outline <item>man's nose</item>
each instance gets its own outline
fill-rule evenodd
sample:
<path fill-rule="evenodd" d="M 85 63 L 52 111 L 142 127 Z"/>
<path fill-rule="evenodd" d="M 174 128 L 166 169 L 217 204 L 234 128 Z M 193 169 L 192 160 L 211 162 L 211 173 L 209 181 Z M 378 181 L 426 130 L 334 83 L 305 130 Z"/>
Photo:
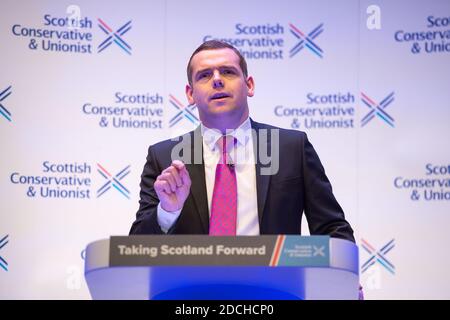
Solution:
<path fill-rule="evenodd" d="M 213 88 L 219 88 L 224 86 L 224 85 L 220 72 L 217 70 L 215 70 L 213 74 Z"/>

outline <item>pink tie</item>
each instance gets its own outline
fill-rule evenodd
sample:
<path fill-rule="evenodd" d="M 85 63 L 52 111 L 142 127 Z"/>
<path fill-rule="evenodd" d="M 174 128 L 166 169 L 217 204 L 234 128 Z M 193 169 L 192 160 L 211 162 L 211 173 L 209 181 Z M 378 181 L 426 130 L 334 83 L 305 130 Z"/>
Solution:
<path fill-rule="evenodd" d="M 236 175 L 234 166 L 226 163 L 230 163 L 227 148 L 229 151 L 236 141 L 232 136 L 222 136 L 217 143 L 221 152 L 221 156 L 216 168 L 215 181 L 212 199 L 210 224 L 209 227 L 209 234 L 212 235 L 219 236 L 236 235 L 237 205 L 237 190 Z"/>

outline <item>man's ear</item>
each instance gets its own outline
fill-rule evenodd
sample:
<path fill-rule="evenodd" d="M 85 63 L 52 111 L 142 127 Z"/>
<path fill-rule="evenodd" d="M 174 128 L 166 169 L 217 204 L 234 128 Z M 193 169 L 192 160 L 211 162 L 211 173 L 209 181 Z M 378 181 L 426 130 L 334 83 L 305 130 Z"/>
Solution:
<path fill-rule="evenodd" d="M 247 95 L 248 97 L 252 97 L 254 95 L 254 91 L 255 87 L 254 80 L 252 76 L 249 76 L 246 81 L 246 82 L 248 89 Z"/>
<path fill-rule="evenodd" d="M 188 103 L 191 105 L 195 104 L 195 102 L 193 96 L 193 88 L 188 84 L 187 83 L 185 90 L 186 96 L 188 100 Z"/>

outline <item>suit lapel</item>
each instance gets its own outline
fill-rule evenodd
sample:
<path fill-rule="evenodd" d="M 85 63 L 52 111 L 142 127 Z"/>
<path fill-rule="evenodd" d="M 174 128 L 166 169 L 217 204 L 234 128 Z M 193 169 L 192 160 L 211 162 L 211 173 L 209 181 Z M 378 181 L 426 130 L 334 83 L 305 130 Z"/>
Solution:
<path fill-rule="evenodd" d="M 191 149 L 191 160 L 190 164 L 186 164 L 186 167 L 189 173 L 191 180 L 191 188 L 190 192 L 197 208 L 197 213 L 201 221 L 203 230 L 206 235 L 209 231 L 209 216 L 207 198 L 207 194 L 205 178 L 205 171 L 203 157 L 203 144 L 200 126 L 191 132 L 191 141 L 190 145 Z"/>
<path fill-rule="evenodd" d="M 260 156 L 259 157 L 260 146 L 267 144 L 267 154 L 271 154 L 271 138 L 270 133 L 268 129 L 263 129 L 266 130 L 265 135 L 261 129 L 262 129 L 258 123 L 250 119 L 251 121 L 253 140 L 253 146 L 255 159 L 256 177 L 257 200 L 258 214 L 260 226 L 262 220 L 264 209 L 266 199 L 269 186 L 270 180 L 271 175 L 261 175 L 261 168 L 263 167 Z M 265 152 L 264 148 L 261 152 Z"/>

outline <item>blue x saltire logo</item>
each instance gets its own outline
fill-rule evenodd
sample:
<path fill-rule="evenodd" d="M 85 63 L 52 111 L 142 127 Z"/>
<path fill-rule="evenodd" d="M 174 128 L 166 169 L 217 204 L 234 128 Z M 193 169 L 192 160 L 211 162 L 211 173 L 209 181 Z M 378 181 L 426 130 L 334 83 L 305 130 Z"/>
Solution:
<path fill-rule="evenodd" d="M 98 171 L 107 181 L 97 190 L 97 198 L 101 196 L 110 189 L 113 188 L 115 189 L 128 199 L 130 198 L 130 191 L 125 187 L 121 181 L 124 178 L 130 173 L 130 165 L 127 166 L 114 176 L 107 171 L 104 167 L 97 163 Z"/>
<path fill-rule="evenodd" d="M 391 251 L 395 247 L 394 238 L 384 245 L 381 249 L 377 250 L 369 243 L 365 240 L 361 238 L 362 246 L 369 254 L 370 258 L 361 266 L 362 274 L 366 271 L 373 265 L 378 262 L 381 265 L 388 271 L 393 274 L 395 274 L 395 267 L 386 257 L 387 253 Z"/>
<path fill-rule="evenodd" d="M 11 114 L 2 103 L 12 92 L 11 90 L 12 86 L 10 86 L 1 92 L 0 93 L 0 114 L 6 119 L 11 122 Z"/>
<path fill-rule="evenodd" d="M 189 105 L 185 106 L 178 100 L 172 95 L 169 95 L 170 99 L 169 100 L 172 106 L 173 106 L 179 111 L 169 122 L 169 127 L 172 127 L 184 118 L 185 118 L 194 124 L 194 125 L 198 125 L 199 121 L 199 120 L 195 114 L 194 113 L 195 108 L 196 110 L 196 105 Z"/>
<path fill-rule="evenodd" d="M 114 42 L 117 45 L 127 53 L 131 56 L 131 51 L 132 49 L 130 45 L 124 40 L 122 36 L 131 29 L 131 20 L 125 24 L 115 31 L 106 24 L 102 19 L 98 18 L 99 26 L 101 30 L 105 32 L 108 36 L 98 47 L 98 54 L 104 50 Z"/>
<path fill-rule="evenodd" d="M 371 110 L 361 119 L 361 126 L 364 126 L 372 120 L 376 116 L 377 116 L 386 123 L 392 127 L 394 127 L 394 120 L 385 110 L 394 100 L 394 91 L 387 96 L 379 103 L 377 103 L 361 91 L 361 101 Z"/>
<path fill-rule="evenodd" d="M 323 58 L 323 51 L 313 40 L 319 35 L 323 32 L 323 22 L 319 25 L 309 33 L 306 35 L 299 29 L 291 23 L 289 23 L 290 31 L 299 41 L 289 52 L 291 58 L 301 51 L 305 47 L 315 54 L 321 58 Z"/>
<path fill-rule="evenodd" d="M 8 264 L 6 260 L 0 255 L 0 267 L 4 269 L 6 271 L 8 271 Z M 9 241 L 8 239 L 9 235 L 7 235 L 1 239 L 0 242 L 0 251 Z"/>

